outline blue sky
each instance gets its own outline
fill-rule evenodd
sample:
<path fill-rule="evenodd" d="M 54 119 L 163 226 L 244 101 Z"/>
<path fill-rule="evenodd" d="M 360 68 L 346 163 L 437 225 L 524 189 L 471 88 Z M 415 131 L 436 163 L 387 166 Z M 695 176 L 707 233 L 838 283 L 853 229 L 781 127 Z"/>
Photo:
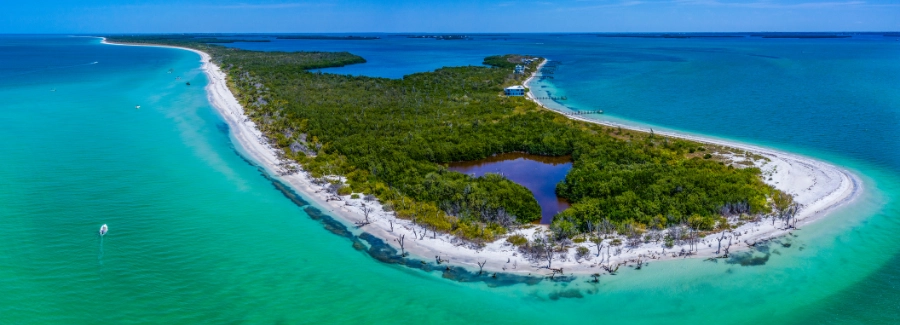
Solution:
<path fill-rule="evenodd" d="M 387 0 L 379 1 L 338 0 L 334 1 L 301 1 L 279 0 L 257 1 L 212 0 L 192 1 L 93 0 L 61 1 L 31 0 L 3 4 L 0 13 L 0 33 L 235 32 L 593 32 L 788 31 L 900 31 L 900 0 L 827 0 L 823 1 L 803 0 L 574 0 L 552 1 L 436 1 L 432 0 L 404 1 Z"/>

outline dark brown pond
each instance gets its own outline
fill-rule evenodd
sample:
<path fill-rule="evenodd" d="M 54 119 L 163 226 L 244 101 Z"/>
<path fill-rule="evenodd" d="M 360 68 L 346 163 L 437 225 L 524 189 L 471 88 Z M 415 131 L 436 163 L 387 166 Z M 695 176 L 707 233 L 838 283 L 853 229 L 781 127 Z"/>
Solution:
<path fill-rule="evenodd" d="M 501 174 L 512 181 L 525 187 L 531 191 L 542 209 L 542 224 L 548 224 L 552 222 L 553 216 L 569 207 L 569 202 L 557 196 L 555 190 L 557 184 L 564 179 L 566 175 L 572 167 L 571 156 L 552 157 L 517 153 L 505 153 L 480 160 L 450 163 L 448 169 L 462 173 L 477 176 L 482 176 L 487 173 L 496 173 Z"/>

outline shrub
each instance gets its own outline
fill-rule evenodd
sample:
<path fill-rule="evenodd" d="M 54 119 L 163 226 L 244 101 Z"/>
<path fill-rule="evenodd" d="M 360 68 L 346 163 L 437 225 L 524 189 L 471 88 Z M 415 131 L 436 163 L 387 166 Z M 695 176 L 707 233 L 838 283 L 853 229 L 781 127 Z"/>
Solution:
<path fill-rule="evenodd" d="M 351 195 L 351 199 L 358 199 L 360 198 L 359 194 L 358 194 L 355 193 Z"/>
<path fill-rule="evenodd" d="M 227 71 L 234 87 L 255 123 L 289 155 L 295 157 L 331 195 L 374 194 L 384 201 L 392 199 L 399 218 L 416 218 L 418 222 L 480 242 L 501 236 L 507 231 L 498 225 L 529 224 L 540 219 L 540 207 L 529 190 L 499 175 L 474 177 L 447 170 L 440 163 L 484 158 L 496 153 L 515 151 L 552 156 L 574 155 L 573 167 L 556 189 L 557 194 L 573 203 L 551 227 L 555 239 L 574 238 L 588 229 L 587 223 L 602 215 L 615 229 L 629 223 L 628 237 L 635 239 L 640 225 L 650 225 L 653 217 L 698 215 L 711 220 L 718 216 L 719 207 L 730 202 L 749 202 L 752 215 L 769 212 L 767 197 L 773 189 L 760 180 L 758 168 L 730 169 L 715 161 L 700 159 L 707 152 L 717 152 L 718 146 L 708 151 L 700 143 L 670 139 L 655 141 L 655 135 L 576 122 L 545 111 L 530 102 L 497 96 L 503 85 L 520 84 L 521 76 L 512 75 L 510 68 L 520 63 L 521 55 L 491 56 L 485 62 L 502 68 L 470 67 L 450 67 L 393 79 L 313 73 L 307 70 L 366 62 L 363 58 L 348 53 L 236 51 L 183 37 L 160 37 L 128 37 L 124 41 L 174 44 L 207 50 Z M 351 187 L 344 189 L 337 176 L 342 174 Z M 603 129 L 618 130 L 616 138 L 603 133 Z M 686 157 L 683 153 L 690 149 L 701 151 Z"/>
<path fill-rule="evenodd" d="M 586 247 L 582 246 L 578 246 L 576 249 L 576 258 L 583 258 L 589 254 L 590 252 L 590 250 Z"/>
<path fill-rule="evenodd" d="M 670 236 L 667 235 L 665 238 L 665 247 L 670 248 L 674 246 L 674 239 Z"/>
<path fill-rule="evenodd" d="M 554 220 L 550 227 L 551 231 L 555 234 L 557 239 L 563 239 L 570 238 L 577 234 L 577 229 L 574 223 L 567 219 L 557 219 L 559 220 Z"/>
<path fill-rule="evenodd" d="M 708 153 L 704 155 L 703 158 L 704 159 L 708 159 L 712 158 L 712 155 Z"/>
<path fill-rule="evenodd" d="M 527 244 L 528 240 L 524 236 L 517 234 L 507 237 L 507 242 L 515 246 L 521 246 Z"/>

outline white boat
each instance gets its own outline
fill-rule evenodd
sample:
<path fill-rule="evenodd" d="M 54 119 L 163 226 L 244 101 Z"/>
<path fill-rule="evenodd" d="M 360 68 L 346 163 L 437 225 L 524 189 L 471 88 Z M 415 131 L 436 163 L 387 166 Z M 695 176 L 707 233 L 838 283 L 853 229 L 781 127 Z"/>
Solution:
<path fill-rule="evenodd" d="M 135 107 L 136 109 L 140 109 L 141 106 L 140 105 L 136 105 Z"/>
<path fill-rule="evenodd" d="M 104 224 L 100 227 L 99 234 L 102 236 L 106 234 L 108 232 L 108 228 L 106 224 Z"/>

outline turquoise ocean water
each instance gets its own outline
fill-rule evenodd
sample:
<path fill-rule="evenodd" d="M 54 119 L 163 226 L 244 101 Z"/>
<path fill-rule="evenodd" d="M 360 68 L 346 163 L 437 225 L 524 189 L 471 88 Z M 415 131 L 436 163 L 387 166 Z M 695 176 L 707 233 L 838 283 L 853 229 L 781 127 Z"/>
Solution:
<path fill-rule="evenodd" d="M 478 64 L 484 55 L 525 52 L 561 61 L 554 78 L 532 86 L 537 90 L 567 96 L 569 109 L 606 110 L 601 118 L 764 145 L 812 156 L 848 168 L 862 177 L 866 189 L 857 201 L 813 225 L 769 248 L 767 262 L 762 267 L 688 260 L 651 263 L 646 269 L 602 277 L 599 286 L 584 282 L 524 284 L 496 288 L 441 279 L 440 275 L 383 264 L 352 248 L 349 240 L 330 233 L 276 189 L 258 169 L 236 154 L 226 126 L 207 102 L 198 54 L 173 49 L 101 45 L 98 39 L 57 36 L 0 36 L 0 296 L 0 324 L 197 323 L 269 324 L 320 323 L 489 323 L 502 324 L 627 322 L 633 324 L 718 322 L 725 324 L 890 324 L 900 321 L 900 257 L 898 118 L 900 107 L 900 41 L 871 36 L 826 40 L 766 39 L 615 39 L 581 35 L 512 35 L 503 40 L 443 41 L 396 38 L 354 42 L 296 40 L 233 45 L 245 48 L 295 50 L 347 50 L 365 57 L 370 63 L 326 71 L 392 77 L 451 65 Z M 111 230 L 102 240 L 95 233 L 104 222 Z"/>

